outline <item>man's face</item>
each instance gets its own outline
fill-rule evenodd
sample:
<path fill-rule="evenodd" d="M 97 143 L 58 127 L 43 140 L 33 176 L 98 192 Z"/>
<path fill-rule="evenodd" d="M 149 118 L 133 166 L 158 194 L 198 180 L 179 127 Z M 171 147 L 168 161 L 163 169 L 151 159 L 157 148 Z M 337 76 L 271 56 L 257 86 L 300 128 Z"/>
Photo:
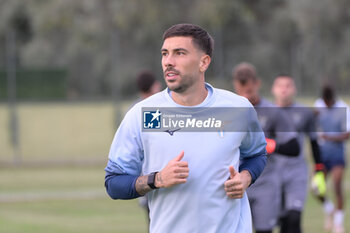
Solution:
<path fill-rule="evenodd" d="M 167 85 L 170 90 L 175 92 L 182 93 L 186 91 L 190 87 L 199 80 L 199 77 L 201 73 L 201 68 L 200 66 L 202 57 L 206 55 L 193 44 L 191 37 L 182 37 L 172 37 L 165 39 L 161 50 L 162 56 L 162 65 L 165 81 Z"/>
<path fill-rule="evenodd" d="M 247 81 L 243 86 L 239 81 L 235 80 L 233 82 L 235 90 L 237 94 L 246 97 L 253 105 L 259 98 L 259 94 L 260 82 L 257 80 L 251 80 Z"/>
<path fill-rule="evenodd" d="M 277 101 L 279 102 L 283 102 L 287 103 L 288 102 L 292 102 L 293 99 L 296 92 L 296 90 L 294 82 L 290 77 L 282 76 L 281 77 L 277 77 L 274 82 L 272 88 L 272 93 Z"/>

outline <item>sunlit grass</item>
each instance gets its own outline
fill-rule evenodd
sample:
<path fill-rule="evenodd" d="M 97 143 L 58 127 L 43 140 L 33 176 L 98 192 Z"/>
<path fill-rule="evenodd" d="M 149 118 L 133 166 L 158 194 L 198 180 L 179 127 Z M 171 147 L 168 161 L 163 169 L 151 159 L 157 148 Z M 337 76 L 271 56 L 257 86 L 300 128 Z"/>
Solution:
<path fill-rule="evenodd" d="M 70 104 L 60 103 L 32 103 L 20 104 L 18 108 L 20 128 L 20 140 L 22 160 L 32 166 L 0 167 L 0 233 L 18 233 L 63 232 L 72 233 L 87 232 L 110 233 L 147 232 L 144 212 L 138 205 L 137 200 L 127 201 L 113 201 L 106 196 L 104 188 L 104 165 L 107 160 L 108 150 L 116 128 L 115 108 L 111 102 L 99 103 Z M 323 232 L 323 213 L 321 205 L 310 195 L 307 201 L 303 220 L 304 232 L 310 233 Z M 9 117 L 6 105 L 0 103 L 0 162 L 4 161 L 11 162 L 13 158 L 13 149 L 10 143 L 10 135 L 8 129 Z M 54 166 L 56 161 L 60 162 L 65 161 L 77 165 L 90 160 L 99 162 L 94 166 Z M 344 185 L 345 189 L 346 203 L 350 202 L 350 175 L 347 171 Z M 125 113 L 131 103 L 125 103 L 121 109 L 121 116 Z M 312 103 L 315 99 L 307 98 L 302 98 L 304 104 Z M 347 229 L 350 229 L 350 222 L 345 220 Z M 350 209 L 348 204 L 346 211 L 349 215 Z M 348 162 L 350 152 L 348 142 Z M 309 161 L 310 156 L 306 156 Z"/>

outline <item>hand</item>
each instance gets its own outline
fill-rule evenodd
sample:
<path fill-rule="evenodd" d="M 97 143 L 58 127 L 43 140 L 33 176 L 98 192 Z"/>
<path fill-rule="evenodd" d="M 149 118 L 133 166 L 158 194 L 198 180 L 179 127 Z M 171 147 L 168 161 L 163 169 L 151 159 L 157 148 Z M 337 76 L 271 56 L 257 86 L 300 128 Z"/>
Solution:
<path fill-rule="evenodd" d="M 312 192 L 315 196 L 324 197 L 326 193 L 327 187 L 325 177 L 325 175 L 323 171 L 317 171 L 314 175 L 311 182 L 311 190 Z"/>
<path fill-rule="evenodd" d="M 230 176 L 228 180 L 224 183 L 226 194 L 229 198 L 235 199 L 242 198 L 245 191 L 247 189 L 251 182 L 251 176 L 249 172 L 245 170 L 240 173 L 236 171 L 232 166 L 229 167 Z"/>
<path fill-rule="evenodd" d="M 266 146 L 266 150 L 268 154 L 271 154 L 275 152 L 276 148 L 276 141 L 272 139 L 266 138 L 265 139 L 267 144 Z"/>
<path fill-rule="evenodd" d="M 189 172 L 188 163 L 185 161 L 181 161 L 184 156 L 184 151 L 182 151 L 182 152 L 168 163 L 160 172 L 156 174 L 155 185 L 156 187 L 161 188 L 168 188 L 178 184 L 185 183 L 186 183 Z"/>

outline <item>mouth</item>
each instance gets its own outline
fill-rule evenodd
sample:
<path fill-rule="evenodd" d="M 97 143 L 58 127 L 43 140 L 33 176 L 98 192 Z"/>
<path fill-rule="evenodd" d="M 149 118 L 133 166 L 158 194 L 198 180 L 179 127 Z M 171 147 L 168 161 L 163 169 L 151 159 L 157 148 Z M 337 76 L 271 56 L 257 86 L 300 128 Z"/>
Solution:
<path fill-rule="evenodd" d="M 165 73 L 165 77 L 166 81 L 170 81 L 170 82 L 174 81 L 179 77 L 179 73 L 177 72 L 172 71 L 168 71 L 166 72 Z"/>

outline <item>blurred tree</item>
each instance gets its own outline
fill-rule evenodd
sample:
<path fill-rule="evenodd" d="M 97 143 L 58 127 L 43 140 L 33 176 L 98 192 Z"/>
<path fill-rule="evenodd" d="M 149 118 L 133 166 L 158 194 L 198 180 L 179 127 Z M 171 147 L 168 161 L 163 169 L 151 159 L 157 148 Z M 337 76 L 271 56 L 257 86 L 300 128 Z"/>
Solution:
<path fill-rule="evenodd" d="M 290 73 L 297 78 L 298 84 L 304 94 L 315 94 L 323 79 L 332 79 L 339 91 L 350 89 L 350 54 L 347 49 L 350 45 L 350 2 L 346 0 L 268 0 L 264 1 L 252 0 L 216 0 L 196 0 L 192 1 L 150 0 L 139 1 L 135 0 L 71 0 L 0 0 L 0 44 L 4 43 L 6 29 L 11 25 L 18 31 L 21 42 L 18 47 L 18 55 L 23 67 L 55 67 L 68 69 L 69 96 L 73 98 L 94 97 L 107 97 L 116 92 L 124 97 L 137 92 L 133 86 L 135 74 L 144 69 L 151 69 L 161 78 L 160 55 L 161 37 L 164 30 L 173 24 L 187 22 L 198 24 L 206 28 L 214 37 L 216 41 L 213 64 L 208 73 L 208 79 L 222 87 L 230 86 L 232 67 L 239 62 L 248 61 L 256 65 L 260 76 L 264 81 L 264 89 L 267 93 L 272 80 L 279 73 Z M 4 58 L 0 57 L 0 66 L 4 66 Z M 0 53 L 4 54 L 4 48 L 0 45 Z"/>

